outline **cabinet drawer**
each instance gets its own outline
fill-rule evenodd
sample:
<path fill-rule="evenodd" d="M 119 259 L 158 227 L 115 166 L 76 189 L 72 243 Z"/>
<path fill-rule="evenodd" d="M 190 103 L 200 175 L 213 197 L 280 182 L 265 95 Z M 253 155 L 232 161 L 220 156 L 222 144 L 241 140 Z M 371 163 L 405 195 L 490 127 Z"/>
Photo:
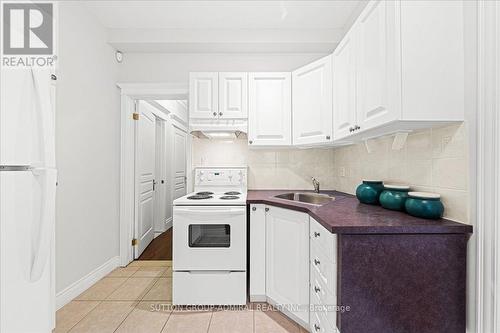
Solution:
<path fill-rule="evenodd" d="M 321 303 L 326 306 L 335 306 L 337 302 L 336 299 L 336 295 L 331 291 L 322 283 L 321 279 L 318 275 L 313 273 L 311 276 L 310 284 L 311 294 L 315 294 L 318 298 Z"/>
<path fill-rule="evenodd" d="M 327 256 L 323 249 L 316 245 L 312 243 L 310 251 L 310 261 L 311 281 L 314 277 L 320 280 L 325 287 L 335 295 L 336 295 L 337 288 L 336 284 L 337 280 L 336 272 L 337 274 L 337 267 L 336 260 L 331 258 Z M 334 251 L 334 258 L 336 258 L 336 251 Z"/>
<path fill-rule="evenodd" d="M 326 255 L 332 259 L 337 259 L 333 257 L 336 256 L 336 249 L 337 245 L 336 239 L 336 235 L 331 233 L 318 222 L 314 218 L 310 217 L 310 232 L 311 244 L 317 247 L 322 248 Z"/>
<path fill-rule="evenodd" d="M 313 333 L 338 333 L 337 329 L 332 327 L 322 312 L 311 312 L 311 318 L 310 331 Z"/>
<path fill-rule="evenodd" d="M 336 327 L 337 315 L 336 306 L 335 302 L 327 304 L 323 303 L 321 299 L 320 294 L 314 290 L 314 285 L 311 280 L 310 308 L 311 314 L 311 318 L 313 318 L 313 313 L 317 313 L 321 314 L 331 327 Z M 330 299 L 335 298 L 337 297 L 332 297 L 331 294 L 323 298 Z"/>

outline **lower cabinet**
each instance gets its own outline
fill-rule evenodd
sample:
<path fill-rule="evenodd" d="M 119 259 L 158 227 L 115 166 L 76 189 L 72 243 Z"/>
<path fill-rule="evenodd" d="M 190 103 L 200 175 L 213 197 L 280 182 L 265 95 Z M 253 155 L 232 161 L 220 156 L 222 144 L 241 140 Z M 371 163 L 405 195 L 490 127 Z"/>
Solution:
<path fill-rule="evenodd" d="M 308 327 L 311 332 L 336 332 L 337 276 L 337 236 L 332 234 L 306 213 L 260 204 L 251 204 L 250 209 L 250 302 L 266 301 L 275 306 L 286 315 L 304 327 Z"/>
<path fill-rule="evenodd" d="M 274 207 L 267 207 L 266 218 L 266 293 L 268 298 L 284 312 L 304 326 L 308 326 L 309 320 L 309 294 L 308 290 L 309 284 L 309 216 L 305 213 Z"/>

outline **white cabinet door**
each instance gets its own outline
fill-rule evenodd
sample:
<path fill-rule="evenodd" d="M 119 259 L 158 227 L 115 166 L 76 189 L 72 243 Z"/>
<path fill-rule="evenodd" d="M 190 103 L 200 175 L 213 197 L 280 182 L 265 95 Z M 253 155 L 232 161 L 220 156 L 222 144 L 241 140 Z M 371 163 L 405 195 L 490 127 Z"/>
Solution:
<path fill-rule="evenodd" d="M 273 302 L 279 305 L 285 305 L 284 312 L 308 326 L 309 317 L 309 216 L 305 213 L 274 207 L 267 207 L 266 218 L 266 294 Z"/>
<path fill-rule="evenodd" d="M 218 72 L 190 72 L 189 93 L 189 102 L 190 118 L 218 118 Z"/>
<path fill-rule="evenodd" d="M 293 145 L 308 145 L 313 144 L 328 143 L 333 140 L 332 135 L 332 57 L 329 55 L 314 62 L 295 70 L 292 74 L 292 101 L 293 123 Z"/>
<path fill-rule="evenodd" d="M 361 15 L 357 22 L 355 38 L 359 38 L 357 46 L 357 75 L 356 92 L 357 124 L 360 128 L 358 132 L 384 124 L 398 119 L 401 113 L 400 107 L 390 107 L 390 88 L 392 77 L 392 67 L 396 67 L 392 54 L 394 47 L 394 41 L 393 37 L 396 26 L 389 24 L 393 15 L 392 9 L 396 6 L 394 1 L 371 1 Z"/>
<path fill-rule="evenodd" d="M 231 118 L 229 119 L 247 118 L 248 98 L 248 77 L 247 73 L 239 72 L 226 72 L 222 73 L 219 73 L 219 112 L 218 114 L 219 118 Z"/>
<path fill-rule="evenodd" d="M 291 145 L 291 73 L 286 72 L 282 73 L 249 73 L 249 109 L 248 126 L 249 130 L 248 137 L 250 146 L 286 146 Z"/>
<path fill-rule="evenodd" d="M 333 53 L 333 135 L 335 140 L 340 140 L 350 135 L 356 123 L 356 81 L 355 42 L 355 30 L 352 30 L 341 42 Z"/>
<path fill-rule="evenodd" d="M 266 301 L 266 232 L 266 220 L 265 205 L 261 204 L 252 204 L 250 207 L 250 289 L 250 301 Z"/>

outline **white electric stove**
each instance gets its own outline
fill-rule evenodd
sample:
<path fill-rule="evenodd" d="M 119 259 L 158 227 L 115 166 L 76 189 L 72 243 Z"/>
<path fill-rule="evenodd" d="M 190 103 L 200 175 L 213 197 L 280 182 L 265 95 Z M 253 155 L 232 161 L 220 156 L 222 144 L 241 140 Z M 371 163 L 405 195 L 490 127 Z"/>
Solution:
<path fill-rule="evenodd" d="M 173 305 L 246 305 L 246 212 L 247 168 L 195 168 L 194 192 L 175 200 L 173 211 Z"/>

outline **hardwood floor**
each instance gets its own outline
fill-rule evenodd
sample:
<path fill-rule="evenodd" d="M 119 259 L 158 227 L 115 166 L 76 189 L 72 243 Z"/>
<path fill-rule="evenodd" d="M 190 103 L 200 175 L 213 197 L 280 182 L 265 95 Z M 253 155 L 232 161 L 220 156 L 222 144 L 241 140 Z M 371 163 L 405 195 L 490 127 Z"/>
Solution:
<path fill-rule="evenodd" d="M 153 240 L 150 244 L 144 251 L 138 259 L 139 260 L 172 260 L 172 228 L 171 228 L 160 235 Z"/>

